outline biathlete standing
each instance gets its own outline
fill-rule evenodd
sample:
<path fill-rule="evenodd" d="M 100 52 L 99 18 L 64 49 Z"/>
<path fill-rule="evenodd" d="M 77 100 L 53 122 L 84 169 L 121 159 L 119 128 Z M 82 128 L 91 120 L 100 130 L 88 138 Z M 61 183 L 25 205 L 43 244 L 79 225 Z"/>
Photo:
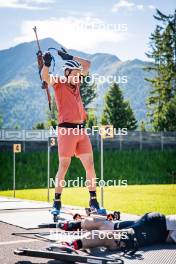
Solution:
<path fill-rule="evenodd" d="M 63 181 L 71 162 L 71 157 L 74 155 L 80 159 L 86 171 L 86 177 L 89 183 L 88 190 L 89 188 L 90 197 L 89 206 L 94 209 L 100 210 L 96 195 L 96 176 L 94 166 L 92 146 L 89 137 L 85 132 L 84 123 L 87 117 L 82 101 L 80 93 L 80 83 L 81 75 L 86 76 L 88 73 L 90 65 L 90 61 L 76 57 L 74 57 L 65 52 L 59 51 L 57 52 L 65 62 L 64 67 L 65 82 L 61 81 L 61 78 L 57 78 L 57 82 L 52 78 L 50 78 L 49 69 L 51 65 L 52 57 L 50 53 L 46 52 L 43 57 L 44 63 L 42 71 L 42 79 L 54 88 L 54 92 L 55 100 L 58 112 L 58 144 L 59 166 L 56 176 L 55 197 L 54 199 L 53 210 L 57 210 L 58 215 L 61 208 L 61 198 Z M 83 133 L 75 134 L 74 132 L 74 128 L 79 128 L 79 131 L 83 130 Z M 63 127 L 65 131 L 63 134 Z"/>

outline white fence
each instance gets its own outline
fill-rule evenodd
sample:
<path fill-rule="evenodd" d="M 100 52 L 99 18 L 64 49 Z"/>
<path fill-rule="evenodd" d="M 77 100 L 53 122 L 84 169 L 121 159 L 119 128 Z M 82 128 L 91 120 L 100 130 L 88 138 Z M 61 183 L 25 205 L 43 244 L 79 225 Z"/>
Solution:
<path fill-rule="evenodd" d="M 162 150 L 170 148 L 172 149 L 176 149 L 176 132 L 161 132 L 157 133 L 151 132 L 129 131 L 127 135 L 118 135 L 111 139 L 104 139 L 104 147 L 106 148 L 123 150 L 128 149 L 137 149 L 141 150 L 146 149 L 158 149 Z M 48 138 L 51 137 L 49 130 L 16 130 L 2 129 L 0 132 L 0 145 L 3 146 L 11 144 L 13 142 L 22 142 L 26 145 L 31 145 L 31 148 L 35 147 L 40 149 L 48 142 Z M 90 137 L 93 147 L 99 150 L 100 148 L 100 137 L 97 133 L 97 135 L 91 136 Z"/>
<path fill-rule="evenodd" d="M 49 130 L 19 130 L 1 129 L 0 132 L 0 141 L 48 141 L 49 134 Z"/>

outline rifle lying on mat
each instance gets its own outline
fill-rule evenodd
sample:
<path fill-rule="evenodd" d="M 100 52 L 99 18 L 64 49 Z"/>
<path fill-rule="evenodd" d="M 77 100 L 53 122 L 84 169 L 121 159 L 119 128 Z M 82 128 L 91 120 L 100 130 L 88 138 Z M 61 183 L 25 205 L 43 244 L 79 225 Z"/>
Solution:
<path fill-rule="evenodd" d="M 123 264 L 124 262 L 122 259 L 118 258 L 117 258 L 97 257 L 92 255 L 86 255 L 76 254 L 61 252 L 46 250 L 39 250 L 25 249 L 21 248 L 14 251 L 15 256 L 16 255 L 27 256 L 41 258 L 45 258 L 50 259 L 59 260 L 65 263 L 68 262 L 73 263 L 77 262 L 81 263 L 102 264 Z"/>
<path fill-rule="evenodd" d="M 37 56 L 38 66 L 40 79 L 42 82 L 42 89 L 45 89 L 47 94 L 48 101 L 48 105 L 51 112 L 51 98 L 49 90 L 48 85 L 45 81 L 42 81 L 41 74 L 41 71 L 43 67 L 43 57 L 39 42 L 37 32 L 37 30 L 36 25 L 33 29 L 35 34 L 38 48 L 38 52 L 36 54 Z"/>

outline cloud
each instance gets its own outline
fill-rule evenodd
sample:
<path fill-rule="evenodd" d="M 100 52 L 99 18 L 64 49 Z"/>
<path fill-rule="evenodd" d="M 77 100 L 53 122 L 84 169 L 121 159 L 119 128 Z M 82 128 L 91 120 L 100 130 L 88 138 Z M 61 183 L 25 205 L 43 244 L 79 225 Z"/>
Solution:
<path fill-rule="evenodd" d="M 130 10 L 135 7 L 135 4 L 132 2 L 130 2 L 126 0 L 120 0 L 118 3 L 114 4 L 113 8 L 112 6 L 112 11 L 115 12 L 117 12 L 121 9 L 126 9 Z"/>
<path fill-rule="evenodd" d="M 144 8 L 144 7 L 141 3 L 140 5 L 136 5 L 136 8 L 140 10 L 143 10 Z"/>
<path fill-rule="evenodd" d="M 28 21 L 24 21 L 21 28 L 21 35 L 14 39 L 15 44 L 27 41 L 35 40 L 34 35 L 32 28 L 36 25 L 39 30 L 39 37 L 42 38 L 51 37 L 61 44 L 69 48 L 81 50 L 87 52 L 94 52 L 99 50 L 107 52 L 107 46 L 108 48 L 112 45 L 117 47 L 118 43 L 124 41 L 128 36 L 127 31 L 120 30 L 122 25 L 106 24 L 101 20 L 97 18 L 87 17 L 82 18 L 77 18 L 69 16 L 71 17 L 57 18 L 51 18 L 46 20 Z M 111 53 L 114 51 L 110 50 L 108 51 Z"/>
<path fill-rule="evenodd" d="M 156 7 L 152 5 L 148 5 L 148 8 L 151 9 L 155 9 Z"/>
<path fill-rule="evenodd" d="M 24 9 L 35 10 L 46 9 L 49 4 L 51 4 L 55 2 L 55 0 L 24 0 L 9 0 L 3 1 L 5 0 L 0 0 L 0 8 L 9 8 Z M 47 6 L 43 6 L 43 5 L 47 5 Z M 42 6 L 39 5 L 43 4 L 42 5 Z"/>
<path fill-rule="evenodd" d="M 156 8 L 152 5 L 134 4 L 136 3 L 132 2 L 128 1 L 130 0 L 121 0 L 119 1 L 115 4 L 113 6 L 111 10 L 113 12 L 117 12 L 121 10 L 126 10 L 130 11 L 141 10 L 141 11 L 147 8 L 153 10 L 151 9 L 155 9 Z"/>

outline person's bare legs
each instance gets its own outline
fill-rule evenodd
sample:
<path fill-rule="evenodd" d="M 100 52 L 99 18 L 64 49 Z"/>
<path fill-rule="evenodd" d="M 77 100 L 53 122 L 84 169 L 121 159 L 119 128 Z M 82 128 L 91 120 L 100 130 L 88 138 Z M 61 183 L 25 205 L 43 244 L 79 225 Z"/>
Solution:
<path fill-rule="evenodd" d="M 65 176 L 70 165 L 71 161 L 71 157 L 59 157 L 59 166 L 56 176 L 55 181 L 56 179 L 55 192 L 56 193 L 62 193 L 63 188 L 62 185 L 63 187 L 63 182 L 65 178 Z"/>
<path fill-rule="evenodd" d="M 79 241 L 80 246 L 84 249 L 88 249 L 98 247 L 106 247 L 111 250 L 117 250 L 118 246 L 117 242 L 116 241 L 118 237 L 120 236 L 117 234 L 121 232 L 117 231 L 115 232 L 111 230 L 107 231 L 109 230 L 103 231 L 105 230 L 99 231 L 100 230 L 95 230 L 91 232 L 87 232 L 81 239 L 81 244 Z M 116 240 L 115 239 L 116 237 Z"/>
<path fill-rule="evenodd" d="M 59 166 L 58 171 L 56 175 L 55 182 L 55 196 L 54 203 L 53 207 L 58 210 L 60 210 L 61 206 L 61 194 L 63 189 L 65 176 L 70 165 L 71 159 L 71 157 L 59 157 Z"/>
<path fill-rule="evenodd" d="M 96 175 L 94 167 L 93 153 L 87 153 L 79 155 L 79 159 L 80 159 L 85 169 L 86 173 L 86 178 L 88 183 L 88 187 L 90 195 L 90 203 L 89 205 L 96 208 L 97 209 L 99 209 L 99 205 L 97 201 L 96 194 Z"/>
<path fill-rule="evenodd" d="M 96 191 L 96 175 L 94 167 L 93 153 L 85 153 L 87 154 L 83 154 L 79 155 L 79 159 L 80 159 L 85 169 L 86 173 L 86 178 L 88 181 L 88 187 L 89 191 Z"/>

